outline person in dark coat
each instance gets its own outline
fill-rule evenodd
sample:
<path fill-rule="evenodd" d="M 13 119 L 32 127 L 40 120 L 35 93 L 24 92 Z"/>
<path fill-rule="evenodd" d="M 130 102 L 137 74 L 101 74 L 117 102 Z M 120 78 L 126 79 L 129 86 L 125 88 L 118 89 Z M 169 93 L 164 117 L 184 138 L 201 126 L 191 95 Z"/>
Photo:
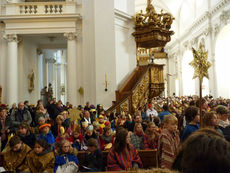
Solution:
<path fill-rule="evenodd" d="M 27 123 L 23 122 L 25 123 L 21 123 L 18 127 L 18 133 L 17 131 L 19 138 L 20 136 L 21 141 L 27 145 L 31 148 L 33 148 L 36 140 L 35 134 L 31 132 L 30 127 Z"/>
<path fill-rule="evenodd" d="M 83 167 L 81 171 L 86 172 L 100 172 L 105 170 L 105 169 L 103 161 L 103 156 L 101 151 L 98 146 L 98 141 L 96 139 L 92 138 L 88 140 L 87 145 L 88 149 L 85 154 L 85 159 L 83 163 Z"/>
<path fill-rule="evenodd" d="M 22 122 L 26 122 L 29 126 L 31 124 L 32 120 L 32 118 L 30 112 L 24 107 L 24 103 L 23 102 L 19 102 L 18 106 L 18 110 L 13 110 L 10 116 L 12 121 L 13 126 L 17 129 L 17 126 L 21 124 Z"/>

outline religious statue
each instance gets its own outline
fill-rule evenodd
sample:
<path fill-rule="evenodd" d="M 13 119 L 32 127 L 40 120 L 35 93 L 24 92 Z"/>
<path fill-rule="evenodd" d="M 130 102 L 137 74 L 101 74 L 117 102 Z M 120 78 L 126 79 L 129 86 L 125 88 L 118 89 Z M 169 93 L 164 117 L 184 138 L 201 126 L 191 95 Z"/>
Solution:
<path fill-rule="evenodd" d="M 48 90 L 48 101 L 53 99 L 53 90 L 52 85 L 53 84 L 49 83 Z"/>
<path fill-rule="evenodd" d="M 45 106 L 49 103 L 48 102 L 47 94 L 48 96 L 47 92 L 48 94 L 47 90 L 47 86 L 46 86 L 40 91 L 42 92 L 40 92 L 43 103 L 44 107 Z"/>
<path fill-rule="evenodd" d="M 34 79 L 35 77 L 33 69 L 32 71 L 28 76 L 28 91 L 31 93 L 34 89 Z"/>

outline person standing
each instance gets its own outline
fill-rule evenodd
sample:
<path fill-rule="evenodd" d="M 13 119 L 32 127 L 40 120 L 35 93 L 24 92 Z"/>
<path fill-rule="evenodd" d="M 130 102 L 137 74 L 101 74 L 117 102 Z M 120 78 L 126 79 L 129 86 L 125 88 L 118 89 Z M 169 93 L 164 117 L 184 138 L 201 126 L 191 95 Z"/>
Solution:
<path fill-rule="evenodd" d="M 153 118 L 154 116 L 157 117 L 158 116 L 158 112 L 153 108 L 152 104 L 148 104 L 148 110 L 147 108 L 146 114 L 147 120 L 153 122 Z"/>

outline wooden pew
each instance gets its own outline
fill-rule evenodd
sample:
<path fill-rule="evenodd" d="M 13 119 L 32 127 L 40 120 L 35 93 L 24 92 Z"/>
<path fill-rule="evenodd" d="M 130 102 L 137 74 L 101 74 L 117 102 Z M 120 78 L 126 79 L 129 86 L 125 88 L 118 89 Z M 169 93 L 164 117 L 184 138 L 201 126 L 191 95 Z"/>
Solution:
<path fill-rule="evenodd" d="M 158 161 L 157 154 L 157 150 L 138 150 L 139 155 L 142 161 L 143 166 L 145 169 L 154 168 L 158 167 Z"/>
<path fill-rule="evenodd" d="M 143 164 L 143 166 L 145 169 L 158 167 L 157 150 L 138 150 L 138 152 Z M 78 156 L 79 164 L 82 165 L 84 161 L 85 152 L 83 151 L 79 151 Z M 107 156 L 109 152 L 110 151 L 103 151 L 103 156 L 104 164 L 107 165 Z"/>

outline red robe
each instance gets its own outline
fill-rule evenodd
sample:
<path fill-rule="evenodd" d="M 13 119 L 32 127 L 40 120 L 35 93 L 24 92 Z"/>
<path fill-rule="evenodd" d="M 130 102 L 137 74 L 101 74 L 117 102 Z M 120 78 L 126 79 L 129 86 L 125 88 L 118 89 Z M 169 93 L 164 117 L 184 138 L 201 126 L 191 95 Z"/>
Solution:
<path fill-rule="evenodd" d="M 117 171 L 126 170 L 130 168 L 133 168 L 133 164 L 138 164 L 139 168 L 141 168 L 143 167 L 142 162 L 138 154 L 138 151 L 131 145 L 128 146 L 130 147 L 126 147 L 125 151 L 120 153 L 119 153 L 115 151 L 114 152 L 114 148 L 111 149 L 107 157 L 107 165 L 108 171 Z"/>

